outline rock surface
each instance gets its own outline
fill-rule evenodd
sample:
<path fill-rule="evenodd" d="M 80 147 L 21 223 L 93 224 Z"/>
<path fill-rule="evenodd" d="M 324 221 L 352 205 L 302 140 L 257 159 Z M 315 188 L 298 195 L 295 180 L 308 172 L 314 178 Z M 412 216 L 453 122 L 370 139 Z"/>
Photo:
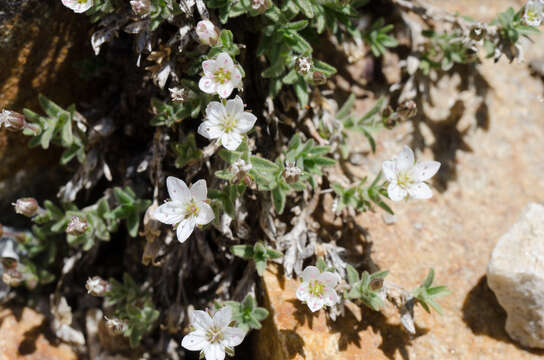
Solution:
<path fill-rule="evenodd" d="M 298 303 L 295 296 L 298 280 L 280 280 L 270 271 L 264 278 L 266 297 L 272 312 L 262 331 L 256 335 L 256 358 L 264 360 L 303 359 L 313 360 L 338 359 L 484 360 L 503 359 L 530 360 L 542 359 L 544 352 L 524 348 L 511 340 L 505 330 L 506 314 L 487 285 L 486 271 L 490 256 L 498 238 L 513 225 L 527 203 L 544 201 L 544 141 L 544 105 L 537 100 L 544 90 L 542 80 L 531 76 L 526 64 L 509 64 L 502 59 L 497 65 L 487 60 L 477 68 L 482 76 L 479 92 L 459 90 L 459 78 L 446 79 L 433 95 L 435 107 L 426 109 L 429 120 L 418 129 L 411 123 L 405 123 L 391 131 L 379 132 L 376 154 L 362 157 L 362 162 L 351 169 L 359 176 L 377 174 L 383 160 L 389 160 L 405 143 L 419 149 L 418 159 L 441 161 L 443 165 L 434 182 L 434 197 L 428 201 L 413 201 L 393 204 L 397 219 L 392 225 L 385 224 L 379 211 L 362 214 L 357 221 L 368 233 L 365 237 L 354 239 L 338 224 L 324 217 L 323 224 L 342 231 L 344 242 L 353 240 L 355 247 L 365 248 L 362 256 L 354 261 L 374 263 L 380 268 L 390 270 L 389 280 L 410 289 L 415 288 L 422 280 L 431 266 L 436 269 L 436 283 L 447 285 L 453 293 L 439 300 L 445 314 L 428 314 L 419 307 L 415 309 L 416 335 L 412 338 L 402 330 L 397 313 L 381 314 L 365 309 L 351 309 L 333 324 L 328 323 L 323 313 L 313 315 Z M 486 22 L 508 6 L 519 7 L 523 1 L 483 0 L 476 5 L 472 0 L 448 1 L 428 0 L 434 4 Z M 528 60 L 544 57 L 544 36 L 538 35 L 526 54 Z M 457 101 L 462 102 L 465 111 L 449 111 Z M 369 151 L 363 139 L 356 139 L 361 151 Z M 361 112 L 368 110 L 368 102 L 358 105 Z"/>
<path fill-rule="evenodd" d="M 18 308 L 14 309 L 0 308 L 0 359 L 5 360 L 15 360 L 19 359 L 32 360 L 77 360 L 77 356 L 70 347 L 64 344 L 55 345 L 44 335 L 48 333 L 44 324 L 44 316 L 29 308 Z"/>
<path fill-rule="evenodd" d="M 38 101 L 38 94 L 42 93 L 62 106 L 67 106 L 77 100 L 84 99 L 89 86 L 80 76 L 82 60 L 93 57 L 88 34 L 90 25 L 85 15 L 78 16 L 63 6 L 60 1 L 24 0 L 0 0 L 0 68 L 0 110 L 5 108 L 20 111 L 25 107 L 41 113 Z M 12 213 L 8 205 L 19 196 L 34 194 L 39 197 L 45 191 L 41 181 L 58 182 L 57 177 L 63 172 L 43 171 L 57 164 L 59 153 L 55 151 L 43 151 L 39 149 L 29 149 L 27 145 L 29 138 L 20 134 L 12 134 L 0 128 L 0 201 L 0 211 L 4 214 Z"/>
<path fill-rule="evenodd" d="M 544 206 L 532 203 L 527 206 L 518 222 L 512 226 L 508 232 L 501 237 L 492 253 L 487 275 L 489 287 L 494 291 L 499 302 L 508 314 L 506 322 L 506 330 L 511 337 L 525 346 L 532 347 L 544 348 L 544 210 Z"/>

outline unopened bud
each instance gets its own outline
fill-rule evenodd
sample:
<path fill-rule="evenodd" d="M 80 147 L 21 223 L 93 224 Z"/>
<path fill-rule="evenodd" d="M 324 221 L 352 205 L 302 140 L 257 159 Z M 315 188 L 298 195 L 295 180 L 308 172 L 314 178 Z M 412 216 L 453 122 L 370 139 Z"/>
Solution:
<path fill-rule="evenodd" d="M 20 285 L 23 280 L 23 276 L 20 272 L 15 269 L 8 269 L 3 272 L 2 277 L 2 281 L 7 285 L 11 287 L 16 287 Z"/>
<path fill-rule="evenodd" d="M 379 290 L 383 287 L 384 279 L 382 278 L 376 278 L 371 280 L 369 285 L 371 290 L 375 291 Z"/>
<path fill-rule="evenodd" d="M 66 229 L 65 232 L 69 235 L 77 236 L 81 235 L 87 231 L 88 227 L 88 225 L 86 220 L 87 219 L 76 216 L 72 216 L 71 220 Z"/>
<path fill-rule="evenodd" d="M 307 57 L 301 56 L 296 58 L 295 63 L 295 68 L 297 72 L 301 74 L 305 74 L 309 73 L 312 67 L 312 60 Z"/>
<path fill-rule="evenodd" d="M 16 252 L 14 246 L 14 242 L 10 240 L 8 240 L 5 244 L 4 248 L 0 254 L 0 258 L 2 265 L 5 269 L 12 269 L 16 268 L 19 260 L 19 256 Z"/>
<path fill-rule="evenodd" d="M 16 203 L 12 204 L 15 208 L 16 213 L 19 214 L 29 217 L 31 217 L 35 215 L 39 208 L 38 202 L 33 198 L 28 197 L 24 198 L 21 198 L 16 201 Z"/>
<path fill-rule="evenodd" d="M 479 41 L 483 39 L 486 35 L 487 31 L 485 24 L 479 22 L 472 25 L 469 35 L 471 39 L 475 41 Z"/>
<path fill-rule="evenodd" d="M 24 130 L 26 122 L 24 115 L 13 111 L 6 110 L 2 110 L 0 114 L 0 125 L 3 124 L 6 129 L 12 132 L 19 132 Z"/>
<path fill-rule="evenodd" d="M 131 0 L 130 3 L 132 9 L 136 15 L 140 16 L 145 15 L 149 13 L 150 7 L 150 1 L 148 0 Z"/>
<path fill-rule="evenodd" d="M 397 110 L 398 115 L 403 119 L 409 119 L 413 117 L 417 114 L 417 107 L 416 103 L 412 100 L 406 100 L 398 105 Z"/>
<path fill-rule="evenodd" d="M 128 326 L 127 322 L 119 319 L 117 318 L 109 318 L 105 317 L 107 330 L 108 329 L 113 335 L 120 335 L 124 333 Z"/>
<path fill-rule="evenodd" d="M 326 76 L 322 73 L 317 71 L 313 73 L 313 81 L 315 85 L 321 85 L 326 83 Z"/>
<path fill-rule="evenodd" d="M 299 180 L 301 173 L 302 175 L 302 170 L 296 166 L 294 162 L 288 160 L 287 162 L 286 160 L 285 168 L 282 175 L 287 183 L 290 184 L 297 182 Z"/>
<path fill-rule="evenodd" d="M 207 20 L 202 20 L 197 23 L 196 32 L 198 36 L 201 43 L 212 46 L 216 44 L 219 37 L 218 30 L 217 32 L 215 25 L 211 21 Z"/>
<path fill-rule="evenodd" d="M 251 0 L 251 5 L 252 9 L 257 11 L 257 12 L 261 14 L 265 12 L 270 6 L 270 0 Z"/>

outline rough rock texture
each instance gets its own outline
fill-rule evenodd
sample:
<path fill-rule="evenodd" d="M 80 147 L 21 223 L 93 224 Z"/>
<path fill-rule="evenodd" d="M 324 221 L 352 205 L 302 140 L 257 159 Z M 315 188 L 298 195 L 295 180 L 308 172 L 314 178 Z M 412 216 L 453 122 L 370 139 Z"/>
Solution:
<path fill-rule="evenodd" d="M 355 246 L 364 249 L 364 256 L 354 260 L 377 264 L 379 268 L 390 270 L 389 281 L 414 289 L 421 281 L 430 267 L 436 268 L 436 283 L 445 284 L 452 290 L 452 294 L 439 300 L 445 313 L 427 315 L 420 307 L 415 308 L 417 336 L 411 337 L 403 332 L 397 315 L 392 312 L 382 315 L 364 308 L 359 319 L 357 309 L 349 311 L 331 327 L 320 312 L 314 316 L 296 301 L 295 292 L 298 280 L 278 280 L 271 272 L 265 276 L 264 283 L 272 314 L 265 324 L 265 329 L 256 335 L 257 348 L 255 358 L 266 360 L 301 359 L 419 359 L 455 359 L 464 360 L 513 359 L 520 360 L 541 359 L 544 352 L 524 348 L 511 340 L 505 330 L 506 314 L 487 285 L 486 268 L 497 239 L 509 229 L 527 203 L 544 201 L 544 163 L 541 156 L 544 151 L 544 104 L 538 101 L 544 90 L 542 80 L 531 76 L 526 64 L 509 64 L 503 60 L 496 64 L 485 60 L 478 68 L 482 76 L 478 83 L 480 95 L 485 97 L 484 103 L 472 90 L 465 91 L 453 85 L 461 83 L 458 78 L 445 79 L 434 94 L 435 108 L 425 109 L 430 119 L 417 130 L 413 123 L 406 123 L 393 130 L 379 132 L 376 155 L 369 154 L 361 157 L 360 164 L 351 168 L 360 176 L 377 174 L 383 160 L 389 159 L 398 152 L 404 143 L 418 149 L 418 158 L 441 161 L 443 166 L 434 182 L 434 197 L 430 200 L 393 204 L 397 220 L 392 224 L 386 225 L 380 212 L 363 214 L 358 218 L 359 224 L 369 232 L 363 239 L 353 239 Z M 437 1 L 433 4 L 485 21 L 490 19 L 509 5 L 517 7 L 522 1 L 493 0 L 471 1 Z M 540 34 L 526 53 L 527 60 L 544 57 L 544 37 Z M 346 231 L 324 215 L 323 224 Z M 361 144 L 359 151 L 369 150 L 362 139 L 353 144 Z M 368 104 L 360 103 L 360 111 L 368 110 Z M 464 106 L 449 110 L 457 101 Z M 350 241 L 347 233 L 342 240 Z"/>
<path fill-rule="evenodd" d="M 29 308 L 18 308 L 12 309 L 0 308 L 0 359 L 5 360 L 15 360 L 19 359 L 32 360 L 74 360 L 78 358 L 76 354 L 71 350 L 69 346 L 63 344 L 55 345 L 46 337 L 47 332 L 47 328 L 44 324 L 44 316 Z"/>
<path fill-rule="evenodd" d="M 544 348 L 544 210 L 544 206 L 533 203 L 527 206 L 518 222 L 512 226 L 508 232 L 501 237 L 492 253 L 487 273 L 489 286 L 495 293 L 499 302 L 508 314 L 506 322 L 506 330 L 511 337 L 526 346 Z"/>
<path fill-rule="evenodd" d="M 7 108 L 19 111 L 24 107 L 41 112 L 38 102 L 38 94 L 42 93 L 61 105 L 66 106 L 77 100 L 83 99 L 89 87 L 80 76 L 82 60 L 92 55 L 88 34 L 90 26 L 85 16 L 78 16 L 63 6 L 60 1 L 24 0 L 0 0 L 0 68 L 0 109 Z M 59 176 L 59 172 L 43 171 L 57 164 L 58 154 L 54 151 L 45 152 L 38 149 L 28 149 L 27 144 L 29 138 L 20 134 L 7 133 L 3 128 L 0 132 L 0 183 L 0 212 L 8 213 L 7 206 L 18 196 L 43 193 L 43 186 L 36 182 L 39 177 L 41 181 L 55 181 L 51 175 Z M 48 174 L 49 178 L 43 178 L 43 174 Z"/>

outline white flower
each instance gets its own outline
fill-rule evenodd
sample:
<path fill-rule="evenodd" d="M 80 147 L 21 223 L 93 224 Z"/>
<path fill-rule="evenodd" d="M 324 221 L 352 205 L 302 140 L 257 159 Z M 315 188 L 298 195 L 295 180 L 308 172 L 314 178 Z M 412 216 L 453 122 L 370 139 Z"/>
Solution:
<path fill-rule="evenodd" d="M 202 20 L 197 23 L 196 32 L 199 38 L 200 42 L 206 45 L 215 45 L 219 36 L 214 24 L 208 20 Z"/>
<path fill-rule="evenodd" d="M 213 210 L 205 201 L 207 197 L 207 189 L 205 180 L 200 180 L 193 184 L 189 190 L 184 181 L 171 176 L 167 178 L 167 188 L 171 200 L 158 207 L 151 215 L 154 219 L 166 224 L 177 226 L 177 238 L 182 244 L 190 236 L 196 225 L 205 225 L 211 222 L 215 216 Z"/>
<path fill-rule="evenodd" d="M 303 282 L 298 288 L 296 294 L 297 298 L 302 302 L 306 302 L 311 311 L 314 312 L 320 309 L 324 306 L 332 306 L 339 302 L 339 297 L 334 289 L 339 280 L 339 275 L 326 271 L 321 273 L 317 267 L 313 266 L 307 266 L 302 273 Z"/>
<path fill-rule="evenodd" d="M 235 151 L 242 142 L 242 135 L 252 129 L 257 119 L 257 117 L 249 112 L 244 111 L 244 105 L 242 100 L 238 95 L 232 100 L 227 100 L 225 105 L 219 102 L 211 101 L 206 108 L 206 120 L 199 126 L 198 131 L 199 134 L 209 139 L 220 139 L 222 145 L 229 150 Z"/>
<path fill-rule="evenodd" d="M 301 169 L 295 165 L 295 162 L 288 160 L 286 160 L 283 175 L 287 183 L 290 184 L 294 183 L 298 181 L 300 176 L 302 173 L 302 169 Z"/>
<path fill-rule="evenodd" d="M 63 5 L 69 8 L 75 12 L 76 13 L 82 13 L 90 9 L 93 5 L 93 0 L 62 0 Z"/>
<path fill-rule="evenodd" d="M 150 9 L 151 5 L 149 0 L 131 0 L 130 3 L 132 9 L 136 15 L 144 15 L 148 13 Z"/>
<path fill-rule="evenodd" d="M 390 199 L 394 201 L 400 201 L 410 196 L 416 199 L 428 199 L 432 197 L 432 192 L 428 185 L 424 182 L 434 176 L 439 169 L 441 164 L 435 161 L 428 161 L 415 163 L 414 153 L 408 146 L 404 146 L 400 154 L 395 157 L 392 161 L 384 161 L 382 168 L 385 176 L 390 183 L 387 190 Z"/>
<path fill-rule="evenodd" d="M 528 25 L 537 27 L 541 24 L 543 17 L 544 5 L 541 1 L 535 0 L 530 0 L 526 3 L 525 7 L 524 20 Z"/>
<path fill-rule="evenodd" d="M 297 57 L 295 61 L 295 65 L 296 71 L 302 74 L 306 74 L 309 73 L 312 67 L 312 62 L 310 58 L 302 56 L 298 57 Z"/>
<path fill-rule="evenodd" d="M 204 73 L 204 75 L 199 82 L 199 87 L 204 93 L 213 94 L 217 93 L 221 98 L 225 98 L 229 97 L 235 87 L 239 86 L 241 82 L 241 74 L 231 58 L 227 53 L 222 52 L 214 59 L 204 61 L 202 65 Z"/>
<path fill-rule="evenodd" d="M 245 336 L 244 331 L 238 328 L 228 326 L 232 320 L 232 311 L 229 306 L 225 306 L 216 312 L 212 318 L 206 311 L 194 310 L 190 312 L 191 323 L 195 330 L 184 336 L 181 345 L 186 349 L 193 351 L 200 351 L 206 360 L 223 360 L 226 352 L 231 356 L 235 353 L 233 348 L 241 343 Z"/>

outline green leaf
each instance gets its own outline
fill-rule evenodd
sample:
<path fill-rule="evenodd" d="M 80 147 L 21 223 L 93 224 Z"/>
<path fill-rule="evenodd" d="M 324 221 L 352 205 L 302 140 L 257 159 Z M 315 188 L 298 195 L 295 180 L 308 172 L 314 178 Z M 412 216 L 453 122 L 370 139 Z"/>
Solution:
<path fill-rule="evenodd" d="M 286 192 L 284 191 L 278 186 L 272 190 L 272 196 L 274 207 L 275 209 L 278 214 L 282 214 L 283 213 L 286 201 Z"/>
<path fill-rule="evenodd" d="M 305 15 L 305 16 L 309 18 L 313 18 L 314 17 L 314 13 L 312 4 L 310 0 L 296 0 L 297 4 L 301 10 Z"/>
<path fill-rule="evenodd" d="M 248 260 L 253 258 L 253 247 L 249 245 L 235 245 L 231 247 L 231 251 L 234 255 L 245 259 Z"/>
<path fill-rule="evenodd" d="M 357 271 L 352 265 L 348 264 L 346 266 L 346 270 L 349 284 L 352 285 L 358 282 L 359 282 L 359 275 Z"/>
<path fill-rule="evenodd" d="M 276 164 L 266 159 L 256 156 L 251 156 L 250 159 L 252 166 L 256 171 L 275 172 L 279 170 L 279 166 Z"/>

